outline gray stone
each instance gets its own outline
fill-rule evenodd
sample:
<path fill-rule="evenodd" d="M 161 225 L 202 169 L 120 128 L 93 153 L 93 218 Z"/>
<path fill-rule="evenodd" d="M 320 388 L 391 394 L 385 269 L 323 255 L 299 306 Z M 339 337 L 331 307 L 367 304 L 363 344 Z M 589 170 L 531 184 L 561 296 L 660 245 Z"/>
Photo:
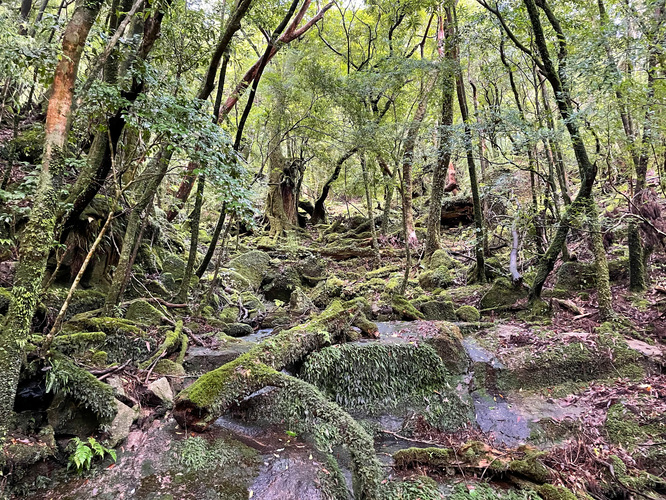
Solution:
<path fill-rule="evenodd" d="M 167 378 L 163 377 L 147 385 L 149 386 L 146 388 L 165 403 L 173 403 L 174 397 L 173 391 Z"/>
<path fill-rule="evenodd" d="M 228 335 L 232 337 L 243 337 L 252 334 L 254 331 L 250 325 L 242 323 L 230 323 L 224 328 L 224 332 Z"/>
<path fill-rule="evenodd" d="M 138 416 L 138 409 L 134 409 L 118 401 L 117 404 L 118 410 L 116 416 L 110 425 L 109 436 L 106 446 L 113 448 L 126 439 L 129 435 L 131 426 Z"/>
<path fill-rule="evenodd" d="M 449 321 L 456 320 L 455 309 L 452 301 L 440 301 L 434 300 L 423 303 L 420 308 L 425 320 Z"/>

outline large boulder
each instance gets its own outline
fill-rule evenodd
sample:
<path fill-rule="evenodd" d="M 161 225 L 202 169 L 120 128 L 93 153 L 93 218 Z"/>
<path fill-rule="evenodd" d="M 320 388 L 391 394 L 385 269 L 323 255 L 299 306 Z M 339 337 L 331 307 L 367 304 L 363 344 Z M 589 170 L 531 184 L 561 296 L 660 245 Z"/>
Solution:
<path fill-rule="evenodd" d="M 556 281 L 555 288 L 568 291 L 573 290 L 582 290 L 594 288 L 596 284 L 596 270 L 594 264 L 577 261 L 570 261 L 562 264 L 558 270 L 556 276 Z"/>
<path fill-rule="evenodd" d="M 426 320 L 451 321 L 456 319 L 455 309 L 452 301 L 448 300 L 431 300 L 421 304 L 420 309 Z"/>
<path fill-rule="evenodd" d="M 453 284 L 453 279 L 448 267 L 441 265 L 439 267 L 422 272 L 419 276 L 419 285 L 425 290 L 445 289 Z"/>
<path fill-rule="evenodd" d="M 498 278 L 493 284 L 490 290 L 488 290 L 480 300 L 479 307 L 482 311 L 487 310 L 500 310 L 508 308 L 518 301 L 527 297 L 529 290 L 525 285 L 521 284 L 513 285 L 509 279 L 505 278 Z"/>
<path fill-rule="evenodd" d="M 258 250 L 254 250 L 243 254 L 230 260 L 228 267 L 234 270 L 245 278 L 255 290 L 260 287 L 265 275 L 269 268 L 270 264 L 270 256 L 265 252 Z"/>
<path fill-rule="evenodd" d="M 286 266 L 283 269 L 267 273 L 262 286 L 266 299 L 271 300 L 279 300 L 285 303 L 289 302 L 292 293 L 300 284 L 300 277 L 297 271 L 292 266 Z"/>
<path fill-rule="evenodd" d="M 430 270 L 436 269 L 442 266 L 444 266 L 449 269 L 456 266 L 456 261 L 443 249 L 437 249 L 426 262 L 426 268 Z"/>
<path fill-rule="evenodd" d="M 160 325 L 164 316 L 162 312 L 145 300 L 136 300 L 130 304 L 124 318 L 138 324 L 155 326 Z"/>

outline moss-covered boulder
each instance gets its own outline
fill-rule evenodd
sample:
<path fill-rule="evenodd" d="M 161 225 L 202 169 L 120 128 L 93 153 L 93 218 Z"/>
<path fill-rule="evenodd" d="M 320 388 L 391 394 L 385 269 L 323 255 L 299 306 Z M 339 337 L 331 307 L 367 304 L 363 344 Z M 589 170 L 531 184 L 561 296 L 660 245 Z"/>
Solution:
<path fill-rule="evenodd" d="M 299 260 L 295 265 L 295 269 L 300 275 L 302 284 L 308 286 L 316 286 L 321 281 L 325 281 L 327 277 L 326 265 L 324 260 L 314 255 L 307 255 Z"/>
<path fill-rule="evenodd" d="M 157 375 L 161 375 L 179 377 L 185 376 L 186 372 L 182 364 L 173 361 L 169 359 L 160 359 L 155 365 L 153 369 L 153 373 Z"/>
<path fill-rule="evenodd" d="M 470 364 L 470 360 L 462 343 L 463 338 L 460 329 L 454 324 L 444 321 L 439 322 L 433 322 L 430 326 L 436 328 L 434 334 L 428 336 L 426 343 L 433 347 L 449 372 L 453 374 L 462 374 L 466 372 Z"/>
<path fill-rule="evenodd" d="M 438 268 L 443 266 L 449 269 L 456 267 L 457 262 L 450 256 L 446 250 L 442 249 L 438 249 L 432 254 L 430 258 L 426 260 L 426 268 L 429 270 L 434 270 Z"/>
<path fill-rule="evenodd" d="M 166 252 L 163 258 L 162 265 L 163 273 L 168 273 L 177 281 L 182 279 L 184 275 L 185 271 L 186 263 L 182 258 L 175 254 Z"/>
<path fill-rule="evenodd" d="M 262 287 L 265 297 L 269 300 L 279 300 L 286 303 L 290 300 L 292 292 L 298 288 L 301 283 L 300 276 L 294 267 L 290 266 L 286 266 L 279 270 L 268 272 L 264 279 Z"/>
<path fill-rule="evenodd" d="M 265 252 L 258 250 L 254 250 L 240 255 L 234 258 L 229 261 L 228 267 L 243 276 L 255 290 L 259 288 L 265 275 L 269 268 L 270 264 L 270 256 Z"/>
<path fill-rule="evenodd" d="M 319 282 L 316 286 L 310 293 L 310 298 L 315 305 L 320 308 L 324 308 L 328 306 L 332 300 L 341 296 L 345 285 L 345 282 L 341 279 L 335 276 L 330 276 L 325 281 Z"/>
<path fill-rule="evenodd" d="M 291 311 L 296 314 L 301 315 L 305 314 L 316 309 L 313 303 L 306 293 L 299 287 L 291 293 L 289 305 Z"/>
<path fill-rule="evenodd" d="M 452 301 L 442 300 L 431 300 L 425 302 L 420 305 L 420 309 L 423 314 L 425 320 L 448 321 L 456 320 L 455 309 Z"/>
<path fill-rule="evenodd" d="M 250 325 L 242 323 L 231 323 L 226 325 L 224 329 L 224 333 L 230 336 L 235 338 L 248 336 L 254 332 L 253 328 Z"/>
<path fill-rule="evenodd" d="M 529 290 L 524 284 L 512 284 L 510 280 L 506 278 L 497 278 L 490 289 L 482 297 L 479 304 L 481 311 L 501 310 L 506 309 L 513 305 L 518 301 L 527 297 Z"/>
<path fill-rule="evenodd" d="M 419 276 L 419 285 L 425 290 L 445 289 L 453 284 L 453 279 L 448 267 L 442 265 L 436 268 L 422 272 Z"/>
<path fill-rule="evenodd" d="M 556 279 L 555 288 L 568 291 L 573 290 L 582 290 L 594 288 L 596 284 L 596 276 L 597 272 L 593 263 L 588 263 L 577 261 L 570 261 L 562 264 L 556 274 Z"/>
<path fill-rule="evenodd" d="M 156 326 L 161 324 L 164 317 L 164 313 L 145 300 L 134 300 L 129 306 L 125 315 L 125 319 L 140 324 L 150 326 Z"/>
<path fill-rule="evenodd" d="M 301 378 L 318 387 L 323 393 L 346 409 L 371 414 L 395 408 L 423 405 L 425 395 L 443 391 L 447 394 L 441 398 L 441 406 L 431 400 L 430 408 L 421 410 L 430 413 L 439 429 L 453 430 L 465 425 L 469 418 L 469 406 L 452 389 L 452 377 L 436 351 L 430 345 L 362 343 L 353 343 L 324 348 L 308 357 L 301 371 Z"/>
<path fill-rule="evenodd" d="M 419 311 L 403 296 L 395 294 L 391 298 L 391 306 L 393 311 L 398 317 L 402 319 L 411 320 L 424 319 L 424 315 Z"/>
<path fill-rule="evenodd" d="M 249 280 L 239 273 L 231 269 L 221 269 L 219 273 L 219 279 L 221 284 L 225 287 L 237 290 L 247 290 L 251 286 Z"/>
<path fill-rule="evenodd" d="M 469 322 L 476 322 L 480 320 L 480 314 L 477 308 L 473 306 L 469 305 L 463 305 L 455 311 L 455 315 L 460 321 Z"/>

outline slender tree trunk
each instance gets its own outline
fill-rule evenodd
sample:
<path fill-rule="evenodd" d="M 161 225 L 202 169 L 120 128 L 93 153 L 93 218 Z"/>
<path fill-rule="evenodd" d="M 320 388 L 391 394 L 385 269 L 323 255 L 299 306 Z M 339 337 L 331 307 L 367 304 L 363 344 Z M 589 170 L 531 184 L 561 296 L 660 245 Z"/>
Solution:
<path fill-rule="evenodd" d="M 442 107 L 438 135 L 437 161 L 434 168 L 427 226 L 427 230 L 424 259 L 429 258 L 440 246 L 441 215 L 443 194 L 447 179 L 448 169 L 451 157 L 451 146 L 452 134 L 451 129 L 453 122 L 453 102 L 455 86 L 455 73 L 452 69 L 455 62 L 455 55 L 452 42 L 452 25 L 447 19 L 446 30 L 444 24 L 444 20 L 440 16 L 438 30 L 438 38 L 441 42 L 440 49 L 440 57 L 445 62 L 442 66 L 440 78 L 442 86 Z"/>
<path fill-rule="evenodd" d="M 370 223 L 370 229 L 372 241 L 372 246 L 374 250 L 376 260 L 379 261 L 380 255 L 378 242 L 376 233 L 375 222 L 372 199 L 370 192 L 370 178 L 365 157 L 365 153 L 362 153 L 360 160 L 365 190 L 367 210 L 368 212 L 368 219 Z"/>
<path fill-rule="evenodd" d="M 436 77 L 430 79 L 421 92 L 421 98 L 419 102 L 412 121 L 409 124 L 405 140 L 403 158 L 402 199 L 403 211 L 405 215 L 405 222 L 407 226 L 407 238 L 406 243 L 409 245 L 418 245 L 418 239 L 414 227 L 414 220 L 412 210 L 412 198 L 413 186 L 412 175 L 414 156 L 414 151 L 419 131 L 426 114 L 428 100 L 432 89 L 436 81 Z"/>
<path fill-rule="evenodd" d="M 204 192 L 205 184 L 205 174 L 199 174 L 198 185 L 195 201 L 195 206 L 190 221 L 191 237 L 189 253 L 184 275 L 179 292 L 176 300 L 180 303 L 187 303 L 188 294 L 196 261 L 199 235 L 200 220 L 201 216 Z"/>
<path fill-rule="evenodd" d="M 326 217 L 325 202 L 329 194 L 332 185 L 338 178 L 341 172 L 343 164 L 358 151 L 358 147 L 354 147 L 341 156 L 336 163 L 334 170 L 332 174 L 323 186 L 321 194 L 317 200 L 315 201 L 313 213 L 311 220 L 312 224 L 322 223 L 326 222 Z"/>
<path fill-rule="evenodd" d="M 459 107 L 464 125 L 464 137 L 467 161 L 472 194 L 475 229 L 475 246 L 477 283 L 486 283 L 485 269 L 484 246 L 484 233 L 483 212 L 482 210 L 475 165 L 470 120 L 466 98 L 464 81 L 460 64 L 457 42 L 454 50 L 456 61 L 456 84 Z M 453 18 L 457 28 L 455 3 L 452 8 Z"/>
<path fill-rule="evenodd" d="M 45 143 L 41 170 L 29 220 L 22 234 L 19 249 L 19 259 L 9 309 L 0 334 L 0 373 L 3 377 L 3 382 L 0 386 L 0 438 L 7 432 L 12 412 L 21 364 L 23 348 L 29 332 L 48 258 L 53 242 L 58 193 L 63 184 L 66 171 L 64 161 L 65 149 L 75 84 L 82 52 L 90 30 L 100 10 L 102 2 L 90 0 L 77 6 L 63 34 L 62 53 L 55 70 L 53 89 L 48 106 L 45 128 Z"/>
<path fill-rule="evenodd" d="M 121 301 L 126 285 L 126 276 L 130 276 L 132 263 L 132 255 L 139 235 L 142 222 L 142 215 L 150 203 L 165 175 L 174 150 L 166 148 L 168 144 L 164 143 L 141 175 L 142 181 L 137 183 L 141 188 L 141 193 L 137 202 L 130 212 L 118 263 L 115 270 L 111 286 L 104 305 L 105 314 L 112 315 L 114 307 Z"/>
<path fill-rule="evenodd" d="M 202 261 L 195 274 L 199 278 L 201 278 L 205 272 L 214 254 L 220 234 L 222 230 L 226 216 L 226 203 L 223 203 L 217 223 L 214 229 L 208 249 Z"/>

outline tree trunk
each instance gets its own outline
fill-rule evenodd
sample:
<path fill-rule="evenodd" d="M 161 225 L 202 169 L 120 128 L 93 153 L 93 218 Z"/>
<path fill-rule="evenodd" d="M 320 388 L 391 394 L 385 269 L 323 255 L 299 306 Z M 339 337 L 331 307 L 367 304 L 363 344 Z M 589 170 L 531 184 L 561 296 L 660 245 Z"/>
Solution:
<path fill-rule="evenodd" d="M 402 200 L 403 211 L 405 215 L 405 222 L 407 229 L 407 237 L 406 244 L 411 245 L 418 245 L 418 239 L 414 227 L 414 220 L 412 210 L 412 194 L 413 190 L 412 171 L 414 156 L 414 151 L 419 131 L 426 114 L 428 98 L 433 87 L 436 81 L 436 77 L 431 79 L 421 91 L 421 98 L 419 102 L 412 121 L 410 122 L 405 140 L 403 157 Z"/>
<path fill-rule="evenodd" d="M 460 62 L 456 36 L 456 45 L 454 50 L 456 61 L 456 82 L 458 101 L 462 119 L 464 124 L 464 137 L 467 161 L 472 194 L 475 228 L 476 234 L 475 243 L 477 283 L 486 283 L 484 255 L 484 232 L 483 213 L 480 200 L 472 140 L 472 136 L 464 83 Z M 455 4 L 452 8 L 453 19 L 457 27 Z"/>
<path fill-rule="evenodd" d="M 205 174 L 200 174 L 199 177 L 194 210 L 190 219 L 191 239 L 187 263 L 182 283 L 176 301 L 180 303 L 187 303 L 188 293 L 196 261 L 198 244 L 200 222 L 203 200 L 205 184 Z"/>
<path fill-rule="evenodd" d="M 130 212 L 118 263 L 114 272 L 112 283 L 104 305 L 105 315 L 113 315 L 113 309 L 121 301 L 126 285 L 126 276 L 130 276 L 135 245 L 141 243 L 137 241 L 142 223 L 142 215 L 150 203 L 166 173 L 174 149 L 169 149 L 164 143 L 141 175 L 143 180 L 136 183 L 142 187 L 139 199 Z"/>
<path fill-rule="evenodd" d="M 311 219 L 312 224 L 325 223 L 327 219 L 325 207 L 325 203 L 332 185 L 338 178 L 341 172 L 344 162 L 352 156 L 358 151 L 358 147 L 354 147 L 341 156 L 336 163 L 333 174 L 331 175 L 322 188 L 322 192 L 318 199 L 315 201 L 313 213 Z"/>
<path fill-rule="evenodd" d="M 372 247 L 374 251 L 376 260 L 378 261 L 380 256 L 376 232 L 375 223 L 372 200 L 370 192 L 370 179 L 365 156 L 365 153 L 362 153 L 360 158 L 361 162 L 361 167 L 365 190 L 367 210 L 368 210 L 368 219 L 370 223 L 370 227 L 372 242 Z"/>
<path fill-rule="evenodd" d="M 7 432 L 12 412 L 21 364 L 23 346 L 27 338 L 53 240 L 58 196 L 67 172 L 64 163 L 65 148 L 71 113 L 73 95 L 80 59 L 89 33 L 102 5 L 100 0 L 90 0 L 77 6 L 63 34 L 62 54 L 56 66 L 51 96 L 49 100 L 45 128 L 45 141 L 41 171 L 30 217 L 21 237 L 18 264 L 9 309 L 0 336 L 0 371 L 4 379 L 0 387 L 0 438 Z"/>
<path fill-rule="evenodd" d="M 199 278 L 201 278 L 205 272 L 214 254 L 220 234 L 222 230 L 226 216 L 226 203 L 223 203 L 218 220 L 212 235 L 208 249 L 202 261 L 195 274 Z"/>
<path fill-rule="evenodd" d="M 440 77 L 442 82 L 442 107 L 438 135 L 437 161 L 433 173 L 432 186 L 429 209 L 425 249 L 423 258 L 427 260 L 440 246 L 440 236 L 442 205 L 442 200 L 447 179 L 448 169 L 451 157 L 451 129 L 453 122 L 453 97 L 455 86 L 455 73 L 452 69 L 455 62 L 455 54 L 452 41 L 452 26 L 448 19 L 445 30 L 444 21 L 440 16 L 438 30 L 438 38 L 441 44 L 440 49 L 440 55 L 445 60 Z"/>

